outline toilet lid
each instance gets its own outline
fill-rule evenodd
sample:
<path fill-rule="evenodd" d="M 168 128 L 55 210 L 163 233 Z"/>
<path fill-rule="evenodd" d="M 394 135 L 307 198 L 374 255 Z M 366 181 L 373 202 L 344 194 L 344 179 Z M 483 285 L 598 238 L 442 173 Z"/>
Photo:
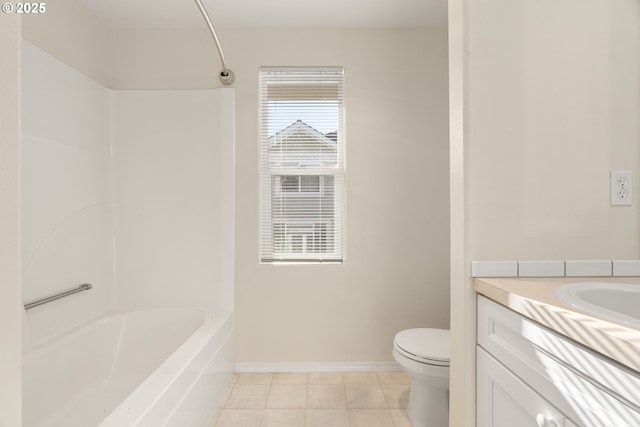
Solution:
<path fill-rule="evenodd" d="M 450 359 L 450 330 L 423 328 L 416 328 L 402 331 L 396 334 L 394 344 L 401 350 L 409 355 L 415 356 L 416 359 L 424 359 L 428 361 L 434 361 L 448 364 Z"/>

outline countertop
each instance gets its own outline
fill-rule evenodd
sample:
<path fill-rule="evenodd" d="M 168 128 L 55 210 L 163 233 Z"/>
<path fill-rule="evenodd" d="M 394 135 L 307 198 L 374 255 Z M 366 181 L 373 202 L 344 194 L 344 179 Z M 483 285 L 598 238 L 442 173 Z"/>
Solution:
<path fill-rule="evenodd" d="M 640 373 L 640 330 L 596 316 L 592 314 L 572 307 L 564 303 L 554 296 L 554 290 L 563 284 L 577 282 L 615 282 L 640 284 L 640 277 L 613 277 L 591 278 L 475 278 L 474 289 L 480 294 L 594 350 Z"/>

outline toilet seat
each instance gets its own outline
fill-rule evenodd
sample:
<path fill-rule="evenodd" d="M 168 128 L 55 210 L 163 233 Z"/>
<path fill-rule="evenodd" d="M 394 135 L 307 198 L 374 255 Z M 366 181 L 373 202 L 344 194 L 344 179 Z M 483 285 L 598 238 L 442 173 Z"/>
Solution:
<path fill-rule="evenodd" d="M 449 367 L 450 363 L 450 335 L 449 330 L 425 328 L 416 328 L 404 330 L 396 334 L 394 341 L 394 347 L 401 355 L 417 362 L 436 366 Z"/>

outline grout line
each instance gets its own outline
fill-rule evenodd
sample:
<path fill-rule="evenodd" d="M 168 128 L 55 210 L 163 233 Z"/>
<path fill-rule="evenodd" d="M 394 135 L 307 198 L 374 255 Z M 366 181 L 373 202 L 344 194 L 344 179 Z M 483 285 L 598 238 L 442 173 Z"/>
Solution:
<path fill-rule="evenodd" d="M 275 374 L 271 375 L 271 380 L 269 384 L 269 387 L 262 411 L 258 425 L 259 427 L 262 422 L 264 418 L 271 391 L 272 391 L 272 387 L 275 379 Z"/>

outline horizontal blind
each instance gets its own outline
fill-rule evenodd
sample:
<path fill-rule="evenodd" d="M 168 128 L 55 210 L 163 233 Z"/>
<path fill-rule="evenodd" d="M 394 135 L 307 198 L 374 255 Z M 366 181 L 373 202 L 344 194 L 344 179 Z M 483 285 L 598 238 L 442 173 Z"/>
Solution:
<path fill-rule="evenodd" d="M 288 67 L 283 68 L 263 67 L 260 71 L 260 165 L 261 170 L 260 253 L 261 262 L 341 262 L 343 257 L 344 175 L 343 98 L 343 69 L 339 67 L 310 68 Z"/>

